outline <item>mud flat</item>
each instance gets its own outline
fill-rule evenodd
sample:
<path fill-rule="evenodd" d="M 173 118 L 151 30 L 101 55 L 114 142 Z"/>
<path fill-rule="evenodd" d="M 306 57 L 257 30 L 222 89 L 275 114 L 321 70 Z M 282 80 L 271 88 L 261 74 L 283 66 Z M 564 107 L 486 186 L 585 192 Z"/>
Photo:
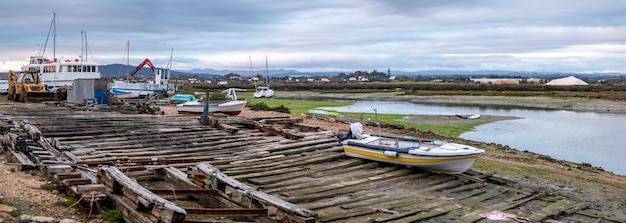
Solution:
<path fill-rule="evenodd" d="M 454 95 L 435 95 L 427 96 L 403 95 L 399 92 L 367 93 L 326 93 L 295 91 L 277 93 L 275 97 L 295 99 L 357 100 L 371 100 L 394 101 L 407 101 L 415 103 L 430 104 L 468 106 L 475 106 L 501 108 L 532 108 L 543 109 L 566 110 L 585 112 L 609 113 L 620 114 L 626 114 L 626 101 L 617 101 L 600 99 L 582 98 L 566 98 L 530 96 L 526 97 L 510 96 L 476 96 Z"/>

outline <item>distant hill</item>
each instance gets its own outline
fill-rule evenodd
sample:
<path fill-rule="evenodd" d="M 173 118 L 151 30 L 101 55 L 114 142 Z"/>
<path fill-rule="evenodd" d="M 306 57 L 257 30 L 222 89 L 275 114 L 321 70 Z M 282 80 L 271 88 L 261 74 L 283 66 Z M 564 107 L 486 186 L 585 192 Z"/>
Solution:
<path fill-rule="evenodd" d="M 541 72 L 519 71 L 495 70 L 467 71 L 455 71 L 437 70 L 417 71 L 413 72 L 397 71 L 391 70 L 391 75 L 412 76 L 471 76 L 475 77 L 480 76 L 520 77 L 532 77 L 555 78 L 568 76 L 585 77 L 592 78 L 625 76 L 626 74 L 622 73 L 577 73 L 555 72 Z M 188 70 L 172 70 L 172 76 L 175 77 L 183 76 L 190 77 L 196 76 L 201 77 L 222 76 L 229 73 L 235 73 L 245 77 L 253 76 L 251 70 L 234 70 L 196 69 Z M 270 76 L 275 77 L 283 77 L 287 76 L 292 77 L 315 76 L 335 76 L 340 73 L 350 74 L 357 71 L 347 72 L 334 71 L 326 72 L 302 72 L 291 69 L 278 69 L 276 70 L 269 70 Z M 133 71 L 136 67 L 122 64 L 111 64 L 107 65 L 101 65 L 99 69 L 103 77 L 110 77 L 124 78 L 129 72 Z M 134 75 L 137 77 L 151 77 L 154 73 L 146 66 Z M 0 79 L 7 79 L 7 72 L 0 72 Z M 255 75 L 265 75 L 263 70 L 254 70 Z M 386 72 L 386 70 L 378 72 Z"/>

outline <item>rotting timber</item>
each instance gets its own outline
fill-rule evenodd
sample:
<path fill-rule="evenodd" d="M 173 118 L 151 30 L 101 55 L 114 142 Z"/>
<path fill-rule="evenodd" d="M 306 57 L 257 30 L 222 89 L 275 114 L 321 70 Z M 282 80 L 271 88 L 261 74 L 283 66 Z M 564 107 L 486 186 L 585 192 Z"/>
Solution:
<path fill-rule="evenodd" d="M 470 171 L 460 175 L 435 174 L 417 169 L 347 157 L 331 132 L 299 123 L 300 120 L 286 117 L 261 117 L 254 119 L 228 118 L 213 119 L 201 124 L 195 116 L 122 114 L 113 112 L 74 111 L 63 107 L 40 107 L 12 104 L 0 106 L 1 119 L 10 128 L 18 129 L 12 137 L 31 138 L 41 134 L 41 140 L 30 139 L 11 144 L 3 143 L 3 153 L 18 153 L 23 158 L 35 151 L 44 150 L 50 153 L 43 156 L 50 161 L 20 165 L 26 168 L 66 165 L 62 174 L 51 174 L 59 178 L 69 178 L 74 172 L 83 180 L 67 181 L 67 187 L 88 184 L 80 189 L 90 195 L 103 194 L 121 209 L 128 222 L 203 222 L 202 216 L 223 216 L 238 221 L 263 222 L 479 222 L 483 219 L 479 214 L 496 210 L 515 214 L 517 221 L 533 222 L 547 220 L 590 222 L 624 222 L 626 219 L 616 219 L 594 202 L 538 189 L 524 188 L 513 182 L 485 173 Z"/>

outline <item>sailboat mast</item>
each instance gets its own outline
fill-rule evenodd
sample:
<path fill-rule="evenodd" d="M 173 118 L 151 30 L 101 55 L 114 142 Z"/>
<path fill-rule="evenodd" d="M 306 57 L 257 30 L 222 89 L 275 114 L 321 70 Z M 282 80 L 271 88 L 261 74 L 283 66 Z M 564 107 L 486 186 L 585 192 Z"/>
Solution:
<path fill-rule="evenodd" d="M 81 62 L 83 61 L 84 55 L 84 31 L 81 30 L 81 54 L 80 59 L 81 57 Z"/>
<path fill-rule="evenodd" d="M 84 35 L 85 41 L 85 50 L 84 61 L 88 61 L 88 48 L 89 50 L 87 36 L 86 31 Z"/>
<path fill-rule="evenodd" d="M 56 59 L 56 12 L 53 12 L 53 60 Z"/>
<path fill-rule="evenodd" d="M 266 84 L 268 87 L 269 89 L 270 83 L 269 73 L 268 66 L 268 59 L 266 54 L 266 72 L 265 70 L 266 78 Z"/>
<path fill-rule="evenodd" d="M 130 78 L 129 63 L 129 41 L 127 41 L 127 67 L 126 65 L 127 70 L 126 74 L 127 78 L 127 82 L 130 82 Z"/>

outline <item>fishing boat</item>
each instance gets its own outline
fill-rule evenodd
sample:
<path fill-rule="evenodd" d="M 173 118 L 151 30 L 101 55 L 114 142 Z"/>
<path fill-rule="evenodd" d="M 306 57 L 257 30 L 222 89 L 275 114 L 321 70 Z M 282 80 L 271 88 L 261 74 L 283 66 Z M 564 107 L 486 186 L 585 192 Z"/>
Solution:
<path fill-rule="evenodd" d="M 417 167 L 435 173 L 458 174 L 462 173 L 469 169 L 478 157 L 485 151 L 471 146 L 438 140 L 423 140 L 411 138 L 397 137 L 388 136 L 373 134 L 364 134 L 357 136 L 349 137 L 341 142 L 343 145 L 344 151 L 347 156 L 377 161 Z"/>
<path fill-rule="evenodd" d="M 133 71 L 128 73 L 126 80 L 115 80 L 109 85 L 110 89 L 120 92 L 131 93 L 128 95 L 136 95 L 136 98 L 146 98 L 153 95 L 157 95 L 161 96 L 172 95 L 180 91 L 177 85 L 168 83 L 172 75 L 171 71 L 172 57 L 170 55 L 170 59 L 166 67 L 157 67 L 146 57 Z M 133 79 L 135 75 L 147 65 L 152 71 L 152 76 L 145 81 L 138 81 Z M 127 47 L 129 50 L 129 42 L 127 42 Z M 171 53 L 173 56 L 173 48 Z"/>
<path fill-rule="evenodd" d="M 40 55 L 30 57 L 28 64 L 22 66 L 21 70 L 24 71 L 28 70 L 37 72 L 40 76 L 41 82 L 50 90 L 62 87 L 71 87 L 76 79 L 98 79 L 102 77 L 98 69 L 99 67 L 98 63 L 88 61 L 87 54 L 81 49 L 81 54 L 80 58 L 63 59 L 65 58 L 58 59 L 56 56 L 56 13 L 54 13 L 51 28 L 52 30 L 54 27 L 53 44 L 53 55 L 52 60 L 42 55 L 45 53 L 45 44 L 42 48 Z M 86 32 L 81 32 L 85 44 L 84 51 L 87 52 Z"/>
<path fill-rule="evenodd" d="M 208 113 L 221 113 L 234 116 L 240 114 L 244 109 L 248 102 L 244 100 L 238 100 L 235 92 L 240 89 L 230 88 L 230 89 L 225 90 L 227 100 L 213 100 L 208 102 Z M 196 100 L 189 101 L 176 105 L 177 112 L 180 114 L 203 114 L 205 109 L 205 102 L 195 99 Z"/>

